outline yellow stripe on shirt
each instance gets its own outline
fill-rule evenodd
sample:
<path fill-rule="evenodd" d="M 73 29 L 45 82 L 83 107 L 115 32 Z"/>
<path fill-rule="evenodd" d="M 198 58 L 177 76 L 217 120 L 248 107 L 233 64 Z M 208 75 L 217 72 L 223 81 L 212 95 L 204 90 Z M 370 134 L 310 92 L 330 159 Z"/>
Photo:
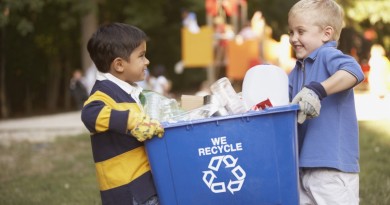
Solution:
<path fill-rule="evenodd" d="M 114 101 L 111 97 L 104 93 L 100 91 L 96 91 L 93 95 L 92 94 L 86 102 L 85 102 L 84 106 L 94 101 L 100 101 L 104 103 L 105 105 L 101 110 L 98 115 L 96 122 L 95 128 L 96 132 L 103 132 L 108 130 L 111 112 L 112 108 L 113 109 L 120 111 L 124 111 L 128 110 L 139 113 L 141 111 L 137 103 L 127 103 L 129 102 L 123 103 L 118 103 Z"/>
<path fill-rule="evenodd" d="M 96 169 L 98 181 L 99 181 L 100 189 L 102 191 L 118 187 L 129 183 L 145 173 L 150 170 L 150 166 L 143 146 L 129 151 L 110 159 L 100 162 L 96 163 Z"/>

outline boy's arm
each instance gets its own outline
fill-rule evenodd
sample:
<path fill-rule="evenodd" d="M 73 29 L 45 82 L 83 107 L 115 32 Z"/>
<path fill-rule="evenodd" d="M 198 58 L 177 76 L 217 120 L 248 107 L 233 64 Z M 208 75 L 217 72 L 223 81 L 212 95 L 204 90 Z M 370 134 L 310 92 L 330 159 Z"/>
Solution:
<path fill-rule="evenodd" d="M 120 133 L 125 134 L 131 133 L 137 140 L 142 141 L 149 139 L 156 135 L 160 137 L 164 134 L 164 130 L 159 122 L 152 119 L 140 111 L 135 103 L 117 103 L 104 93 L 97 91 L 85 102 L 81 117 L 84 124 L 91 133 L 105 132 L 109 130 Z"/>
<path fill-rule="evenodd" d="M 129 113 L 129 109 L 119 107 L 120 104 L 116 103 L 113 99 L 106 94 L 100 91 L 97 91 L 92 94 L 84 104 L 81 115 L 82 120 L 87 129 L 92 133 L 98 133 L 105 132 L 109 130 L 119 133 L 126 134 L 127 130 L 127 121 Z"/>
<path fill-rule="evenodd" d="M 351 88 L 356 85 L 358 81 L 355 76 L 344 70 L 339 70 L 327 79 L 321 83 L 325 90 L 327 95 L 329 95 L 337 93 L 348 89 Z"/>
<path fill-rule="evenodd" d="M 302 89 L 293 99 L 292 103 L 299 103 L 301 109 L 298 113 L 298 120 L 301 124 L 305 120 L 306 116 L 310 118 L 316 117 L 320 114 L 321 105 L 320 101 L 324 98 L 330 95 L 346 90 L 350 89 L 359 83 L 364 80 L 364 75 L 362 71 L 360 66 L 352 56 L 344 55 L 340 52 L 333 52 L 329 51 L 330 53 L 324 60 L 325 65 L 326 63 L 326 68 L 329 73 L 333 73 L 329 78 L 321 82 L 311 82 Z"/>
<path fill-rule="evenodd" d="M 307 85 L 296 95 L 292 101 L 293 104 L 300 104 L 300 110 L 298 113 L 298 121 L 301 125 L 305 121 L 307 117 L 312 118 L 317 117 L 320 113 L 321 105 L 320 101 L 329 95 L 337 93 L 351 88 L 357 84 L 358 80 L 355 76 L 347 71 L 343 70 L 339 70 L 323 82 L 311 82 Z"/>

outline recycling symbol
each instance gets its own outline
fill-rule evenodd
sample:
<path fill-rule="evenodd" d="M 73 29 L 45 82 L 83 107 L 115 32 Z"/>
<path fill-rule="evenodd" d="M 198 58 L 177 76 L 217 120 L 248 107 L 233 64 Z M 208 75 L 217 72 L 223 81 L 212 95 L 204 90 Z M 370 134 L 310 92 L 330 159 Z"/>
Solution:
<path fill-rule="evenodd" d="M 209 163 L 207 171 L 203 171 L 203 179 L 204 183 L 208 186 L 211 191 L 215 193 L 222 193 L 228 190 L 233 194 L 238 191 L 240 191 L 244 182 L 246 176 L 246 172 L 242 168 L 240 165 L 237 165 L 238 158 L 234 158 L 233 156 L 229 155 L 222 156 L 216 156 L 212 157 Z M 228 179 L 230 180 L 227 182 L 215 180 L 218 178 L 214 172 L 218 172 L 221 166 L 222 162 L 225 164 L 224 168 L 231 170 L 232 175 L 234 179 Z"/>

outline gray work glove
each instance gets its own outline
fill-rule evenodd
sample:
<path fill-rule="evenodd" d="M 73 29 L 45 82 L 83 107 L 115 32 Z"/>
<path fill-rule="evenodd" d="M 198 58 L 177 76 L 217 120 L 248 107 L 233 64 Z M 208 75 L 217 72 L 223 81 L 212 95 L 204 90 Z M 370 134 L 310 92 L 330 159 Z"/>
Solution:
<path fill-rule="evenodd" d="M 294 104 L 299 104 L 300 108 L 298 112 L 298 123 L 301 124 L 307 119 L 309 119 L 314 118 L 319 116 L 321 107 L 321 102 L 320 102 L 323 98 L 327 96 L 325 90 L 321 84 L 317 82 L 311 82 L 311 83 L 303 88 L 293 99 L 291 103 Z"/>

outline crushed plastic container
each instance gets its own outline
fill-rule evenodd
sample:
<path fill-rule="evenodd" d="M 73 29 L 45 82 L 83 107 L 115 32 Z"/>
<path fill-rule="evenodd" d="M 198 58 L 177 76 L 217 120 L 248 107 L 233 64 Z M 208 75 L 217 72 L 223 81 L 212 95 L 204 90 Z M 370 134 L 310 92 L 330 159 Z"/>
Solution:
<path fill-rule="evenodd" d="M 165 124 L 165 134 L 163 138 L 154 138 L 145 142 L 145 145 L 161 205 L 242 205 L 266 205 L 275 204 L 292 205 L 299 204 L 298 183 L 298 175 L 296 113 L 299 108 L 296 104 L 270 108 L 260 111 L 253 111 L 242 114 L 224 116 L 192 121 Z"/>
<path fill-rule="evenodd" d="M 229 114 L 238 114 L 243 113 L 247 111 L 246 105 L 240 99 L 233 87 L 228 78 L 224 77 L 218 80 L 211 85 L 210 88 L 211 91 L 216 97 L 221 104 L 221 105 L 225 107 Z"/>

